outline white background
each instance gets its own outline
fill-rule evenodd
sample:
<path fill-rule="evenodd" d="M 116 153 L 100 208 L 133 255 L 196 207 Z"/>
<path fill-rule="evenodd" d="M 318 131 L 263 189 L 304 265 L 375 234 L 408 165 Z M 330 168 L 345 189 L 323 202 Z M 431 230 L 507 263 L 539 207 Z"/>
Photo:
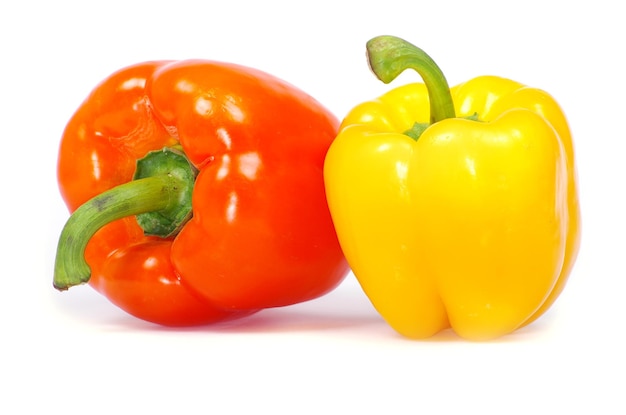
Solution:
<path fill-rule="evenodd" d="M 624 15 L 618 1 L 408 1 L 378 0 L 297 2 L 261 1 L 32 1 L 4 1 L 0 7 L 0 102 L 3 247 L 0 298 L 0 414 L 44 413 L 43 408 L 65 414 L 194 413 L 287 413 L 291 414 L 352 413 L 473 413 L 488 414 L 567 413 L 626 414 L 625 304 L 626 248 L 625 158 Z M 51 285 L 55 241 L 68 214 L 58 194 L 55 174 L 57 146 L 65 124 L 85 96 L 99 81 L 123 66 L 145 60 L 203 58 L 235 62 L 268 71 L 308 91 L 341 118 L 353 105 L 418 77 L 408 72 L 389 87 L 376 80 L 366 67 L 364 42 L 380 33 L 398 35 L 422 47 L 439 63 L 452 85 L 482 74 L 496 74 L 548 90 L 561 104 L 570 122 L 577 150 L 583 220 L 583 244 L 568 286 L 550 311 L 532 326 L 494 342 L 472 344 L 446 332 L 426 342 L 401 339 L 382 322 L 350 275 L 338 289 L 323 298 L 297 306 L 268 311 L 228 326 L 178 330 L 163 329 L 134 319 L 115 308 L 86 285 L 60 294 Z"/>

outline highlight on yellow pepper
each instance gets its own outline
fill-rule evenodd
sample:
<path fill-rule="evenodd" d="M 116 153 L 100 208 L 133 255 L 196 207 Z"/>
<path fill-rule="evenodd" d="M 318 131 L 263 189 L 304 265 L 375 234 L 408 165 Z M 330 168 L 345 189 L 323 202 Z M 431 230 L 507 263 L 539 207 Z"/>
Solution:
<path fill-rule="evenodd" d="M 388 84 L 406 69 L 415 69 L 425 82 L 402 85 L 371 101 L 355 106 L 343 120 L 339 133 L 329 149 L 324 166 L 324 178 L 330 210 L 342 248 L 355 276 L 373 305 L 392 328 L 408 338 L 427 338 L 449 327 L 466 340 L 496 339 L 532 322 L 548 310 L 562 291 L 577 257 L 580 243 L 580 213 L 573 143 L 566 118 L 556 101 L 548 93 L 501 77 L 481 76 L 450 89 L 439 67 L 424 51 L 396 36 L 379 36 L 366 43 L 370 67 L 379 79 Z"/>

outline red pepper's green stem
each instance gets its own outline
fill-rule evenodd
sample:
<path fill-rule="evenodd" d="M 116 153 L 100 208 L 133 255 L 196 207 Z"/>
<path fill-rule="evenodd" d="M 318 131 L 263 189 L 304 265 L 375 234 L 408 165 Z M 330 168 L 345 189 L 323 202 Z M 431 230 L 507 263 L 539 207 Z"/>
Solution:
<path fill-rule="evenodd" d="M 57 249 L 53 285 L 57 290 L 66 290 L 72 286 L 88 282 L 91 276 L 91 270 L 84 257 L 86 246 L 93 235 L 107 223 L 129 216 L 138 215 L 138 221 L 146 233 L 166 237 L 176 233 L 191 216 L 191 194 L 196 173 L 182 154 L 169 149 L 149 154 L 145 159 L 159 158 L 161 163 L 155 162 L 160 166 L 150 171 L 153 175 L 146 176 L 118 186 L 98 195 L 81 205 L 69 218 L 61 233 Z M 142 215 L 158 215 L 146 224 L 142 223 Z M 138 161 L 138 170 L 145 171 L 149 168 L 141 168 L 142 162 Z"/>
<path fill-rule="evenodd" d="M 418 72 L 427 88 L 430 102 L 430 118 L 431 124 L 447 118 L 455 118 L 455 111 L 448 83 L 439 67 L 425 52 L 416 46 L 402 39 L 392 36 L 378 36 L 367 42 L 367 54 L 370 67 L 376 76 L 385 83 L 390 83 L 406 69 L 413 69 Z"/>

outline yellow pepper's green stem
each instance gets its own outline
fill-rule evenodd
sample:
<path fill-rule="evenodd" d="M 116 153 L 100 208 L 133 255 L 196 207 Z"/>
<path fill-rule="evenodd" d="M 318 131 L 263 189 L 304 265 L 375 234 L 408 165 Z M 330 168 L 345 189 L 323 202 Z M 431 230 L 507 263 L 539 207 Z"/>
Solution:
<path fill-rule="evenodd" d="M 120 185 L 98 195 L 84 203 L 71 215 L 62 231 L 57 248 L 53 284 L 57 290 L 66 290 L 72 286 L 88 282 L 91 276 L 91 270 L 84 257 L 87 245 L 92 236 L 105 225 L 115 220 L 130 216 L 137 215 L 137 221 L 146 234 L 167 237 L 177 233 L 191 216 L 191 196 L 196 173 L 183 154 L 174 150 L 166 148 L 162 150 L 150 153 L 143 159 L 138 161 L 134 180 Z"/>
<path fill-rule="evenodd" d="M 431 124 L 447 118 L 455 118 L 455 111 L 448 83 L 439 67 L 425 52 L 416 46 L 402 39 L 392 36 L 378 36 L 367 42 L 367 54 L 370 67 L 376 76 L 384 83 L 389 83 L 406 69 L 414 69 L 421 76 L 428 91 L 430 103 L 430 120 Z"/>

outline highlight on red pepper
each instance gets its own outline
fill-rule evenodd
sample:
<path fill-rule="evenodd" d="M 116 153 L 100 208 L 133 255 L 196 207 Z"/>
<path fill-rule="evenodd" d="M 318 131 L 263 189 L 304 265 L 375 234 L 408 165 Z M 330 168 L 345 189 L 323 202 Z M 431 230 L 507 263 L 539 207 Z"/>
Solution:
<path fill-rule="evenodd" d="M 576 259 L 580 242 L 580 215 L 573 145 L 567 121 L 557 102 L 547 93 L 498 76 L 480 76 L 450 89 L 440 68 L 423 50 L 395 36 L 378 36 L 367 43 L 369 65 L 378 78 L 388 84 L 406 69 L 415 69 L 425 82 L 408 84 L 391 90 L 379 98 L 359 104 L 349 112 L 327 154 L 324 173 L 329 205 L 342 248 L 354 273 L 375 308 L 398 333 L 410 338 L 426 338 L 451 327 L 461 337 L 476 340 L 497 338 L 529 324 L 546 312 L 562 292 Z"/>
<path fill-rule="evenodd" d="M 127 67 L 111 75 L 93 90 L 70 120 L 62 136 L 58 159 L 58 178 L 61 195 L 72 213 L 59 239 L 53 284 L 60 291 L 86 282 L 125 311 L 141 319 L 171 326 L 206 324 L 245 316 L 265 308 L 286 306 L 319 297 L 334 289 L 349 271 L 335 233 L 326 200 L 323 179 L 323 160 L 340 124 L 334 115 L 308 94 L 268 73 L 235 64 L 202 60 L 146 62 Z"/>

